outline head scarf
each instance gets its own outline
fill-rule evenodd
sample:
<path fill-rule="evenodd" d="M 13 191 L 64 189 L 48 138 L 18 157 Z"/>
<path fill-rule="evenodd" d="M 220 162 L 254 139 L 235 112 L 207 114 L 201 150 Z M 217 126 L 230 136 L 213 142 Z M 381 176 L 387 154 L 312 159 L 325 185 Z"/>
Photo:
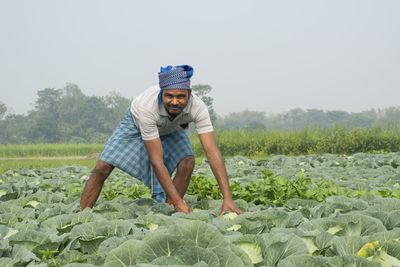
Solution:
<path fill-rule="evenodd" d="M 158 96 L 158 104 L 161 105 L 162 103 L 162 94 L 163 90 L 168 89 L 191 89 L 190 83 L 190 79 L 193 74 L 193 69 L 191 66 L 187 65 L 173 66 L 169 65 L 169 66 L 160 68 L 160 72 L 158 73 L 159 79 L 160 92 Z"/>

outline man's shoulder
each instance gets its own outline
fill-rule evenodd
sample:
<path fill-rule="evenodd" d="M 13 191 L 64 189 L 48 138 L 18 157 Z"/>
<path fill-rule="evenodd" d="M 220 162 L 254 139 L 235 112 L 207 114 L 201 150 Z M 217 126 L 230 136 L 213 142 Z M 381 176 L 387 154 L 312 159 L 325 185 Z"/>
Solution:
<path fill-rule="evenodd" d="M 160 89 L 159 89 L 158 85 L 156 85 L 148 88 L 132 100 L 131 107 L 131 112 L 135 119 L 136 118 L 137 118 L 145 116 L 149 116 L 149 114 L 156 114 L 158 108 L 157 104 L 158 100 L 157 97 Z"/>
<path fill-rule="evenodd" d="M 191 107 L 193 111 L 197 111 L 203 109 L 207 109 L 207 106 L 206 105 L 201 98 L 196 95 L 192 93 L 192 107 Z"/>
<path fill-rule="evenodd" d="M 148 88 L 141 93 L 132 100 L 132 105 L 134 105 L 148 107 L 152 106 L 156 102 L 158 94 L 160 90 L 158 85 L 155 85 Z"/>

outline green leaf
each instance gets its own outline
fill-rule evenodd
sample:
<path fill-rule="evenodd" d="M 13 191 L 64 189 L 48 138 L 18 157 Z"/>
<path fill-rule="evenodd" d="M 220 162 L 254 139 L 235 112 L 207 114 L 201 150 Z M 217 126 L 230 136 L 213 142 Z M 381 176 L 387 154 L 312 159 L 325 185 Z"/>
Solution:
<path fill-rule="evenodd" d="M 253 264 L 250 258 L 246 252 L 235 245 L 231 245 L 230 248 L 234 254 L 235 253 L 238 257 L 240 257 L 245 267 L 252 267 L 253 265 Z"/>
<path fill-rule="evenodd" d="M 51 241 L 46 234 L 40 232 L 28 230 L 22 230 L 9 237 L 9 241 L 11 245 L 17 245 L 22 246 L 31 251 L 36 247 L 42 244 L 46 243 L 51 242 Z"/>
<path fill-rule="evenodd" d="M 142 251 L 138 257 L 137 261 L 141 263 L 150 263 L 155 259 L 162 256 L 173 256 L 180 255 L 184 249 L 186 249 L 191 246 L 191 242 L 186 238 L 167 234 L 159 233 L 158 234 L 145 241 Z"/>
<path fill-rule="evenodd" d="M 189 247 L 188 249 L 187 247 L 179 257 L 184 263 L 185 264 L 190 266 L 196 264 L 204 262 L 206 266 L 215 267 L 219 267 L 220 265 L 218 257 L 215 253 L 208 249 L 200 247 Z"/>
<path fill-rule="evenodd" d="M 356 255 L 357 253 L 365 243 L 360 236 L 345 236 L 339 237 L 335 236 L 332 240 L 332 244 L 336 255 L 341 256 L 352 255 Z"/>
<path fill-rule="evenodd" d="M 344 266 L 368 267 L 382 267 L 381 263 L 371 261 L 362 257 L 354 255 L 346 255 L 348 256 L 343 256 L 327 257 L 327 263 L 329 267 Z"/>
<path fill-rule="evenodd" d="M 171 234 L 181 236 L 192 241 L 196 246 L 204 248 L 215 248 L 220 246 L 224 246 L 228 245 L 223 236 L 218 230 L 215 226 L 206 223 L 202 221 L 192 221 L 184 223 L 177 225 L 173 226 L 167 231 Z"/>
<path fill-rule="evenodd" d="M 319 257 L 307 255 L 292 255 L 282 260 L 278 263 L 277 267 L 306 267 L 304 266 L 311 267 L 317 267 L 326 266 L 323 264 L 327 261 L 322 257 Z"/>
<path fill-rule="evenodd" d="M 212 250 L 218 257 L 220 265 L 221 266 L 226 266 L 245 267 L 244 263 L 243 262 L 240 257 L 239 257 L 229 249 L 227 248 L 221 247 L 217 247 Z"/>
<path fill-rule="evenodd" d="M 263 262 L 264 258 L 263 253 L 265 247 L 261 238 L 257 236 L 251 235 L 246 235 L 234 241 L 233 244 L 235 245 L 246 253 L 250 259 L 253 264 L 257 264 L 258 263 Z"/>
<path fill-rule="evenodd" d="M 263 237 L 265 242 L 267 246 L 263 252 L 264 256 L 264 264 L 268 266 L 274 266 L 281 260 L 289 256 L 296 255 L 307 255 L 309 252 L 307 247 L 304 241 L 299 237 L 293 234 L 285 235 L 279 235 L 275 234 L 275 235 L 264 234 Z"/>
<path fill-rule="evenodd" d="M 157 266 L 177 265 L 184 265 L 184 263 L 180 258 L 179 256 L 162 256 L 155 259 L 150 263 Z"/>
<path fill-rule="evenodd" d="M 18 262 L 19 261 L 11 258 L 4 257 L 0 257 L 0 266 L 5 267 L 14 267 Z"/>
<path fill-rule="evenodd" d="M 29 250 L 23 247 L 16 245 L 15 245 L 12 250 L 12 255 L 11 253 L 12 258 L 18 262 L 18 263 L 22 264 L 26 263 L 25 264 L 33 260 L 38 261 L 39 261 L 39 258 Z"/>
<path fill-rule="evenodd" d="M 117 248 L 110 251 L 107 256 L 105 262 L 104 267 L 124 267 L 128 266 L 135 265 L 145 246 L 145 242 L 138 240 L 132 239 L 123 243 Z"/>

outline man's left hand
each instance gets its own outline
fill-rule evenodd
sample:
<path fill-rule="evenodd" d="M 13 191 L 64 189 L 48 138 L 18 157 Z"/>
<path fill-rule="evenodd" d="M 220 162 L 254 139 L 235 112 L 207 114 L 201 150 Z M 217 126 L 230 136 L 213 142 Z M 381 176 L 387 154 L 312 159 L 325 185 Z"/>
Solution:
<path fill-rule="evenodd" d="M 238 215 L 243 213 L 238 207 L 232 199 L 228 200 L 226 200 L 224 199 L 222 206 L 221 211 L 219 215 L 220 216 L 224 215 L 224 213 L 229 211 L 234 212 Z"/>

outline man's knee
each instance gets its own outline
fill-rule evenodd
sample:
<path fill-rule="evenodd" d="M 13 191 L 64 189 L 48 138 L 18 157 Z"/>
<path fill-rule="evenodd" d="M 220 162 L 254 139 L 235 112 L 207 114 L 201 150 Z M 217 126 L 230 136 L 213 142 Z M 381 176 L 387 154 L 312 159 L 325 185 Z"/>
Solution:
<path fill-rule="evenodd" d="M 96 165 L 92 172 L 92 175 L 96 177 L 96 178 L 104 181 L 110 174 L 114 168 L 114 166 L 113 166 L 108 163 L 101 160 L 99 160 Z"/>
<path fill-rule="evenodd" d="M 195 161 L 194 156 L 188 156 L 181 160 L 181 161 L 178 166 L 178 170 L 179 170 L 190 173 L 193 171 L 195 165 Z"/>

